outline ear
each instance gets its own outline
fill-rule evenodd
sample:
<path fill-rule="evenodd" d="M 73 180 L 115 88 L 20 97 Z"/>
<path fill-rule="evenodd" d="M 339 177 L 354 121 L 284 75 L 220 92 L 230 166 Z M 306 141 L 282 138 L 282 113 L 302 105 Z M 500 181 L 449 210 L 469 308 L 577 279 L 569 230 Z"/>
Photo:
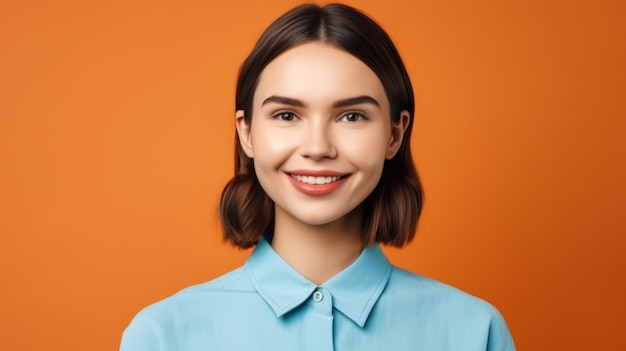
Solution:
<path fill-rule="evenodd" d="M 236 127 L 239 138 L 240 145 L 248 157 L 253 158 L 253 151 L 251 137 L 250 129 L 251 125 L 246 122 L 244 117 L 245 115 L 243 110 L 237 110 L 235 115 L 236 121 Z"/>
<path fill-rule="evenodd" d="M 391 159 L 395 156 L 399 149 L 402 144 L 403 139 L 406 131 L 409 125 L 411 116 L 408 111 L 404 110 L 400 112 L 400 117 L 398 123 L 392 123 L 391 136 L 386 155 L 386 159 Z"/>

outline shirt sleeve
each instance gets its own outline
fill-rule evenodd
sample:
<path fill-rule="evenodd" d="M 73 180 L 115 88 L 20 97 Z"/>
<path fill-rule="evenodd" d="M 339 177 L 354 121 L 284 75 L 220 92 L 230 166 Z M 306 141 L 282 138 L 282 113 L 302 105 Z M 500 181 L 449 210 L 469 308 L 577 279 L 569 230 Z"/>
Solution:
<path fill-rule="evenodd" d="M 500 313 L 494 308 L 493 310 L 494 314 L 490 325 L 488 338 L 487 351 L 515 351 L 516 349 L 510 332 L 504 319 Z"/>
<path fill-rule="evenodd" d="M 139 313 L 132 321 L 123 333 L 120 347 L 120 351 L 163 351 L 159 340 L 159 328 L 158 323 L 152 319 Z"/>

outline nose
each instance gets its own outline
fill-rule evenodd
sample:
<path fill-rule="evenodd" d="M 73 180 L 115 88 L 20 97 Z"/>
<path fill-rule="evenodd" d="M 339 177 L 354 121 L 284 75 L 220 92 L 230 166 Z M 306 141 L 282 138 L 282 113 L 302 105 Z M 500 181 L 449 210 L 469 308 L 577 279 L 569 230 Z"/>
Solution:
<path fill-rule="evenodd" d="M 333 138 L 329 125 L 318 120 L 319 121 L 309 121 L 303 131 L 300 143 L 300 153 L 303 157 L 312 159 L 316 161 L 324 159 L 334 159 L 337 155 L 337 151 L 334 145 Z"/>

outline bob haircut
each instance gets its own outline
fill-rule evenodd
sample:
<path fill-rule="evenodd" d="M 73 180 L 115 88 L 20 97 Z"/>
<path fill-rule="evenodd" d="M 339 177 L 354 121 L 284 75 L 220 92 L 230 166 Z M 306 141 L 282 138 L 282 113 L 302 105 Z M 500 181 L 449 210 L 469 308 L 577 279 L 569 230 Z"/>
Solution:
<path fill-rule="evenodd" d="M 367 245 L 377 242 L 398 247 L 402 247 L 413 239 L 423 202 L 423 194 L 420 181 L 411 156 L 410 141 L 414 109 L 414 96 L 410 80 L 403 63 L 391 40 L 381 27 L 368 17 L 354 8 L 340 4 L 330 4 L 323 6 L 304 4 L 294 8 L 275 20 L 263 33 L 241 67 L 236 87 L 236 110 L 243 110 L 245 123 L 250 124 L 253 116 L 253 97 L 262 71 L 276 57 L 287 50 L 300 44 L 317 41 L 340 48 L 364 62 L 380 78 L 390 104 L 390 115 L 393 123 L 398 123 L 401 111 L 406 110 L 410 115 L 410 120 L 401 145 L 395 157 L 385 161 L 381 178 L 373 191 L 363 202 L 362 242 Z M 220 217 L 224 232 L 224 239 L 241 248 L 248 248 L 255 245 L 263 234 L 272 234 L 274 227 L 274 204 L 262 188 L 256 176 L 253 160 L 245 154 L 236 135 L 235 140 L 235 175 L 226 185 L 220 198 Z"/>

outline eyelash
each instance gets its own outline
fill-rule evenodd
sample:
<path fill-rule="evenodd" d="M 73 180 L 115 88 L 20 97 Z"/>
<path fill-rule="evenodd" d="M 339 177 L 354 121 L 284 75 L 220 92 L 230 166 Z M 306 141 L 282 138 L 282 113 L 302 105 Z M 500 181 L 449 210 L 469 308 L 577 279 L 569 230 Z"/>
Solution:
<path fill-rule="evenodd" d="M 280 111 L 273 115 L 272 114 L 272 119 L 274 119 L 282 121 L 291 121 L 296 117 L 295 113 L 288 111 Z M 283 119 L 281 118 L 286 116 L 286 115 L 290 117 L 290 119 Z"/>
<path fill-rule="evenodd" d="M 344 114 L 343 114 L 340 119 L 340 120 L 344 120 L 346 118 L 351 115 L 357 116 L 358 120 L 351 120 L 353 121 L 347 120 L 349 122 L 354 122 L 362 120 L 366 120 L 368 119 L 366 115 L 362 113 L 358 112 L 349 112 Z"/>
<path fill-rule="evenodd" d="M 291 121 L 296 118 L 297 118 L 295 113 L 288 111 L 281 111 L 271 116 L 273 117 L 272 118 L 277 120 L 284 121 Z M 366 115 L 362 113 L 358 112 L 348 112 L 340 116 L 339 120 L 343 120 L 352 115 L 357 117 L 359 119 L 355 120 L 345 120 L 348 122 L 354 122 L 362 120 L 366 120 L 368 119 Z M 283 119 L 283 117 L 289 117 L 289 119 Z"/>

